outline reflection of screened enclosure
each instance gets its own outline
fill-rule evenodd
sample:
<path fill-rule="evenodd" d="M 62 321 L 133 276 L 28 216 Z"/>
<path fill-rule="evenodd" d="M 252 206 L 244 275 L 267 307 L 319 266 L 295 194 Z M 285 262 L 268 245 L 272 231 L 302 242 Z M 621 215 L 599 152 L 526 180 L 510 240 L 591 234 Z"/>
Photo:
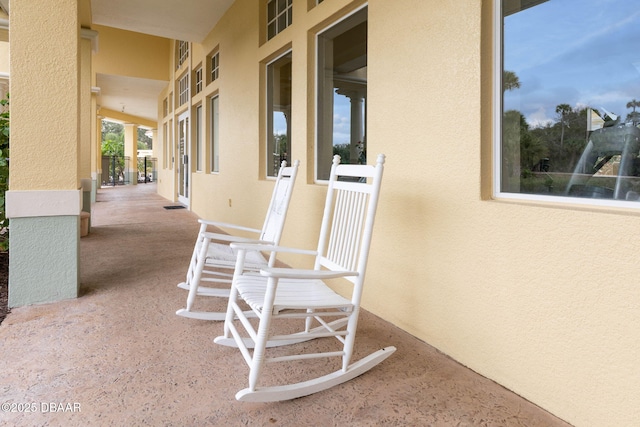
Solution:
<path fill-rule="evenodd" d="M 139 183 L 156 182 L 157 176 L 157 159 L 146 156 L 137 158 L 138 180 Z"/>
<path fill-rule="evenodd" d="M 110 156 L 102 156 L 102 186 L 114 185 L 112 186 L 130 184 L 130 180 L 126 172 L 129 168 L 130 157 Z"/>

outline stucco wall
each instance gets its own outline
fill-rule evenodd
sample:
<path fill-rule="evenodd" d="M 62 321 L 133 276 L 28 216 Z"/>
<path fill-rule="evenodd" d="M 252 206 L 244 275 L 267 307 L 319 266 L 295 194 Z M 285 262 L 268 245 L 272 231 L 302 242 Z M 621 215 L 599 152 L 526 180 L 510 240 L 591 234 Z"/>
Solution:
<path fill-rule="evenodd" d="M 364 307 L 406 330 L 474 370 L 494 380 L 571 423 L 583 426 L 634 425 L 640 417 L 640 378 L 638 333 L 640 296 L 635 255 L 640 237 L 639 212 L 528 203 L 510 203 L 483 197 L 490 180 L 491 135 L 485 124 L 491 110 L 490 66 L 491 2 L 448 1 L 444 2 L 370 0 L 369 8 L 367 141 L 370 158 L 380 152 L 388 155 L 364 298 Z M 326 1 L 307 13 L 305 0 L 294 0 L 294 25 L 264 45 L 259 46 L 257 8 L 252 0 L 238 0 L 202 45 L 203 56 L 219 43 L 221 56 L 221 78 L 214 88 L 207 88 L 202 97 L 220 91 L 221 174 L 194 174 L 192 208 L 199 216 L 260 226 L 272 186 L 258 175 L 261 145 L 260 62 L 289 45 L 293 50 L 293 89 L 292 156 L 303 163 L 282 243 L 314 248 L 324 188 L 313 183 L 314 125 L 313 34 L 355 4 L 348 1 Z"/>

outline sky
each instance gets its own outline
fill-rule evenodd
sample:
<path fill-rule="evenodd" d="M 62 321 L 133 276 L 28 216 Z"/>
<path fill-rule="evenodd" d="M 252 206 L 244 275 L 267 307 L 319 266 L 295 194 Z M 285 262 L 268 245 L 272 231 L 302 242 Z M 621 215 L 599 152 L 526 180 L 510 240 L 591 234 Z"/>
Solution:
<path fill-rule="evenodd" d="M 334 93 L 334 105 L 333 128 L 333 141 L 334 145 L 341 144 L 345 144 L 350 142 L 350 117 L 351 111 L 350 100 L 346 96 Z M 274 134 L 286 134 L 286 120 L 283 113 L 274 113 Z"/>
<path fill-rule="evenodd" d="M 599 110 L 603 108 L 624 118 L 631 110 L 626 108 L 626 104 L 633 99 L 640 100 L 640 0 L 551 0 L 506 17 L 504 21 L 504 69 L 516 73 L 521 84 L 520 88 L 505 93 L 504 110 L 517 109 L 524 115 L 531 126 L 541 125 L 557 118 L 555 109 L 558 104 L 568 104 L 575 108 L 589 106 Z"/>

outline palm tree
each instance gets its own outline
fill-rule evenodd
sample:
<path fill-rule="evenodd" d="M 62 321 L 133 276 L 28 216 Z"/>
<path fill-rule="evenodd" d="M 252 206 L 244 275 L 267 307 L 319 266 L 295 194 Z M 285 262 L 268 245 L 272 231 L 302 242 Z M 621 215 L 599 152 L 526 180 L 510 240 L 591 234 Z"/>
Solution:
<path fill-rule="evenodd" d="M 626 108 L 632 108 L 632 113 L 631 113 L 627 115 L 627 120 L 631 119 L 633 126 L 636 126 L 639 113 L 636 113 L 636 107 L 640 107 L 640 102 L 634 99 L 632 100 L 626 104 Z"/>
<path fill-rule="evenodd" d="M 555 112 L 559 114 L 560 114 L 561 122 L 561 135 L 560 146 L 562 149 L 564 142 L 565 117 L 566 114 L 571 112 L 572 110 L 571 106 L 568 104 L 560 104 L 556 106 Z"/>
<path fill-rule="evenodd" d="M 503 75 L 503 90 L 506 91 L 515 89 L 520 88 L 520 84 L 519 79 L 515 73 L 516 72 L 504 70 Z"/>

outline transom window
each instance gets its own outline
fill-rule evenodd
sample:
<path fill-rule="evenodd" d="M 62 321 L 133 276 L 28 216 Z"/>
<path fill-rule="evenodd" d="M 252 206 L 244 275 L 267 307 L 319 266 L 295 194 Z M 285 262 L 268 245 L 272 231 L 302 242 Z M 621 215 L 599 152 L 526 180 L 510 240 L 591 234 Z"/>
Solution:
<path fill-rule="evenodd" d="M 201 92 L 203 88 L 203 71 L 201 66 L 196 69 L 194 73 L 195 79 L 195 93 L 197 94 Z"/>
<path fill-rule="evenodd" d="M 631 205 L 640 201 L 640 59 L 637 46 L 640 35 L 640 17 L 636 2 L 621 0 L 602 1 L 598 0 L 497 0 L 496 18 L 498 33 L 496 48 L 497 58 L 495 127 L 497 131 L 495 167 L 495 192 L 498 197 L 555 200 L 607 205 Z"/>
<path fill-rule="evenodd" d="M 190 97 L 189 96 L 189 78 L 188 74 L 185 74 L 184 76 L 180 78 L 179 83 L 179 104 L 180 106 L 184 104 L 189 101 Z"/>
<path fill-rule="evenodd" d="M 210 67 L 210 73 L 209 77 L 210 79 L 209 83 L 210 83 L 218 79 L 219 75 L 219 52 L 214 52 L 216 53 L 211 54 L 209 59 Z"/>
<path fill-rule="evenodd" d="M 178 69 L 183 65 L 181 64 L 185 63 L 188 58 L 189 54 L 189 43 L 185 41 L 177 41 L 177 50 L 176 65 L 176 69 Z"/>
<path fill-rule="evenodd" d="M 292 0 L 268 0 L 267 7 L 267 38 L 270 39 L 292 24 Z"/>

